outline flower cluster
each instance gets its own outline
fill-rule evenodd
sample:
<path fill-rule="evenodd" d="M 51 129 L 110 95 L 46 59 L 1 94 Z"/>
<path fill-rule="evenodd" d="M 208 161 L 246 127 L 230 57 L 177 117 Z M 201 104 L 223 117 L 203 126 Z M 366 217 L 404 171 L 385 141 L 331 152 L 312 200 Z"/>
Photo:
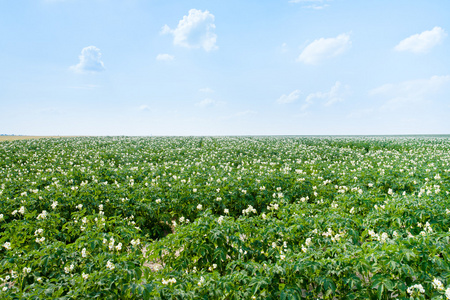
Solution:
<path fill-rule="evenodd" d="M 305 253 L 307 252 L 307 247 L 310 247 L 312 244 L 312 238 L 307 238 L 305 241 L 304 245 L 301 246 L 302 251 Z"/>
<path fill-rule="evenodd" d="M 412 296 L 418 296 L 425 293 L 425 291 L 422 285 L 420 284 L 416 284 L 407 288 L 407 293 L 411 295 Z"/>
<path fill-rule="evenodd" d="M 375 240 L 382 242 L 380 243 L 385 243 L 389 237 L 387 233 L 384 232 L 380 234 L 375 233 L 373 230 L 369 230 L 368 233 L 374 241 Z"/>
<path fill-rule="evenodd" d="M 428 223 L 430 222 L 426 222 L 424 226 L 423 224 L 423 229 L 420 233 L 420 235 L 425 236 L 428 234 L 434 233 L 433 232 L 433 230 L 430 224 Z M 422 227 L 422 224 L 420 223 L 418 223 L 418 227 Z"/>
<path fill-rule="evenodd" d="M 217 264 L 214 264 L 207 269 L 210 271 L 212 271 L 217 268 Z"/>
<path fill-rule="evenodd" d="M 112 237 L 111 236 L 108 246 L 109 250 L 112 251 L 114 250 L 115 243 L 115 239 Z M 105 239 L 103 239 L 103 243 L 107 243 L 107 240 Z"/>
<path fill-rule="evenodd" d="M 115 265 L 109 260 L 108 259 L 106 266 L 106 268 L 110 269 L 108 270 L 113 270 L 115 269 Z"/>
<path fill-rule="evenodd" d="M 130 243 L 131 243 L 132 246 L 137 246 L 141 244 L 139 243 L 141 243 L 139 238 L 135 240 L 133 238 Z"/>
<path fill-rule="evenodd" d="M 104 213 L 103 208 L 104 208 L 103 204 L 99 204 L 99 215 L 104 215 Z"/>
<path fill-rule="evenodd" d="M 201 276 L 199 282 L 197 284 L 198 286 L 202 286 L 205 282 L 205 280 L 203 276 Z"/>
<path fill-rule="evenodd" d="M 443 291 L 445 289 L 444 286 L 440 280 L 436 278 L 434 278 L 432 282 L 432 284 L 433 288 L 438 290 L 439 291 Z"/>
<path fill-rule="evenodd" d="M 276 203 L 270 203 L 269 207 L 268 205 L 267 208 L 269 210 L 277 210 L 279 209 L 279 205 Z"/>
<path fill-rule="evenodd" d="M 46 210 L 43 210 L 37 217 L 38 220 L 42 220 L 46 219 L 46 218 L 48 214 Z"/>
<path fill-rule="evenodd" d="M 176 283 L 176 279 L 174 278 L 173 278 L 166 280 L 163 278 L 162 279 L 162 283 L 163 285 L 174 284 Z"/>
<path fill-rule="evenodd" d="M 9 242 L 5 242 L 3 245 L 3 246 L 6 250 L 10 250 L 11 248 L 11 243 Z"/>
<path fill-rule="evenodd" d="M 179 219 L 179 221 L 182 225 L 184 223 L 188 224 L 190 221 L 191 220 L 187 219 L 183 216 L 182 215 Z"/>
<path fill-rule="evenodd" d="M 73 271 L 74 267 L 75 267 L 74 264 L 70 264 L 70 266 L 66 267 L 68 266 L 64 267 L 64 271 L 67 275 L 68 274 Z"/>
<path fill-rule="evenodd" d="M 53 201 L 51 205 L 52 209 L 55 210 L 58 204 L 58 201 Z"/>
<path fill-rule="evenodd" d="M 247 208 L 247 209 L 242 210 L 242 214 L 245 215 L 247 215 L 251 213 L 252 212 L 256 214 L 257 213 L 256 209 L 254 209 L 252 205 L 249 205 Z"/>

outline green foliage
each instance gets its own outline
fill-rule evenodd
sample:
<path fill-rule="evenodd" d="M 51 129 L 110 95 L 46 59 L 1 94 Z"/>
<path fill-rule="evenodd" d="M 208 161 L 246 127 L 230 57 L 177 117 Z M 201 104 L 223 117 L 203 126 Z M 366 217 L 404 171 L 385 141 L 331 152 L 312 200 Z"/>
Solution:
<path fill-rule="evenodd" d="M 347 299 L 450 299 L 450 215 L 449 204 L 450 140 L 446 138 L 305 138 L 292 137 L 149 138 L 106 137 L 15 141 L 0 143 L 0 299 L 9 299 Z"/>

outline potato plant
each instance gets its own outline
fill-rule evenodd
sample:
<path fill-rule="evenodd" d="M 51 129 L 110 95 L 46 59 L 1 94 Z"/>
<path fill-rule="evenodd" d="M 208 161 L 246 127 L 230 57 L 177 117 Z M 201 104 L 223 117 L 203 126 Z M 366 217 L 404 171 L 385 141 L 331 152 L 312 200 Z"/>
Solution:
<path fill-rule="evenodd" d="M 450 139 L 445 137 L 171 137 L 82 137 L 54 139 L 0 142 L 0 299 L 381 299 L 450 299 Z"/>

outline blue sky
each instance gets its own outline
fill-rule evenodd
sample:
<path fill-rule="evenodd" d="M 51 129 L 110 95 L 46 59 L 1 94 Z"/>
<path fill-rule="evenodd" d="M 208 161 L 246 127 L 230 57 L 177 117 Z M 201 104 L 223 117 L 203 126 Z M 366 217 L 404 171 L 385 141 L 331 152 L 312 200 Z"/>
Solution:
<path fill-rule="evenodd" d="M 158 0 L 0 0 L 0 133 L 32 135 L 233 135 L 446 134 L 450 133 L 450 37 L 450 1 L 443 0 L 417 1 L 413 0 L 383 1 L 317 0 L 184 1 Z"/>

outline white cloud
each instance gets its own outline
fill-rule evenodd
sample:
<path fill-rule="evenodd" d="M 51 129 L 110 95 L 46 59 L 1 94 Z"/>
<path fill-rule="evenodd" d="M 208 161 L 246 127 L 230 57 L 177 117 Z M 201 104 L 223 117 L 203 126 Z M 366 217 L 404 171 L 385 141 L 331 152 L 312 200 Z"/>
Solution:
<path fill-rule="evenodd" d="M 315 99 L 323 99 L 325 102 L 321 105 L 326 106 L 330 106 L 335 103 L 343 101 L 346 94 L 348 94 L 349 86 L 343 86 L 339 81 L 335 81 L 337 82 L 331 87 L 330 91 L 326 92 L 317 92 L 309 94 L 306 98 L 304 103 L 301 108 L 303 111 L 310 107 L 315 101 Z"/>
<path fill-rule="evenodd" d="M 181 46 L 188 48 L 203 48 L 205 51 L 209 51 L 219 49 L 216 45 L 217 36 L 214 32 L 215 27 L 214 20 L 214 15 L 207 10 L 203 11 L 195 9 L 191 9 L 186 17 L 185 15 L 179 22 L 177 28 L 171 29 L 168 25 L 164 25 L 161 31 L 162 34 L 172 34 L 174 38 L 173 41 L 174 45 Z"/>
<path fill-rule="evenodd" d="M 401 108 L 409 107 L 412 105 L 418 105 L 428 103 L 441 91 L 445 88 L 450 88 L 450 75 L 445 76 L 433 76 L 428 79 L 409 80 L 395 84 L 386 84 L 369 91 L 369 96 L 378 96 L 387 100 L 381 107 L 382 110 L 395 110 Z"/>
<path fill-rule="evenodd" d="M 289 3 L 311 3 L 310 5 L 304 6 L 303 7 L 305 8 L 309 8 L 319 10 L 330 6 L 327 4 L 322 3 L 326 1 L 322 0 L 290 0 Z M 332 1 L 330 0 L 329 0 L 327 1 Z"/>
<path fill-rule="evenodd" d="M 214 90 L 208 87 L 204 88 L 199 89 L 200 92 L 207 93 L 213 93 L 214 91 Z"/>
<path fill-rule="evenodd" d="M 162 28 L 160 33 L 163 34 L 168 34 L 173 32 L 173 31 L 166 23 Z"/>
<path fill-rule="evenodd" d="M 102 60 L 101 61 L 101 56 L 100 49 L 94 46 L 89 46 L 82 49 L 81 54 L 79 57 L 79 62 L 76 66 L 71 66 L 70 69 L 74 71 L 79 73 L 92 72 L 99 72 L 105 70 L 104 64 Z"/>
<path fill-rule="evenodd" d="M 156 60 L 161 61 L 172 61 L 174 60 L 174 56 L 169 54 L 159 54 L 156 56 Z"/>
<path fill-rule="evenodd" d="M 334 38 L 322 38 L 315 40 L 306 47 L 297 59 L 297 60 L 306 64 L 315 64 L 323 60 L 331 58 L 342 54 L 346 51 L 351 47 L 350 34 L 341 34 Z"/>
<path fill-rule="evenodd" d="M 291 103 L 295 101 L 299 98 L 300 94 L 300 90 L 295 90 L 288 95 L 284 94 L 279 98 L 275 101 L 280 104 L 284 104 Z"/>
<path fill-rule="evenodd" d="M 142 105 L 140 106 L 139 106 L 138 110 L 143 111 L 150 111 L 150 107 L 147 105 Z"/>
<path fill-rule="evenodd" d="M 214 99 L 206 98 L 205 99 L 201 101 L 196 103 L 195 105 L 201 107 L 217 106 L 220 105 L 224 104 L 224 102 L 215 100 Z"/>
<path fill-rule="evenodd" d="M 323 9 L 330 6 L 328 4 L 318 5 L 312 4 L 314 5 L 305 6 L 305 8 L 309 8 L 319 10 Z"/>
<path fill-rule="evenodd" d="M 442 42 L 442 41 L 447 35 L 445 31 L 440 27 L 435 27 L 431 30 L 425 31 L 419 34 L 415 34 L 403 40 L 397 45 L 393 48 L 397 51 L 409 51 L 415 53 L 425 53 L 435 46 Z"/>

